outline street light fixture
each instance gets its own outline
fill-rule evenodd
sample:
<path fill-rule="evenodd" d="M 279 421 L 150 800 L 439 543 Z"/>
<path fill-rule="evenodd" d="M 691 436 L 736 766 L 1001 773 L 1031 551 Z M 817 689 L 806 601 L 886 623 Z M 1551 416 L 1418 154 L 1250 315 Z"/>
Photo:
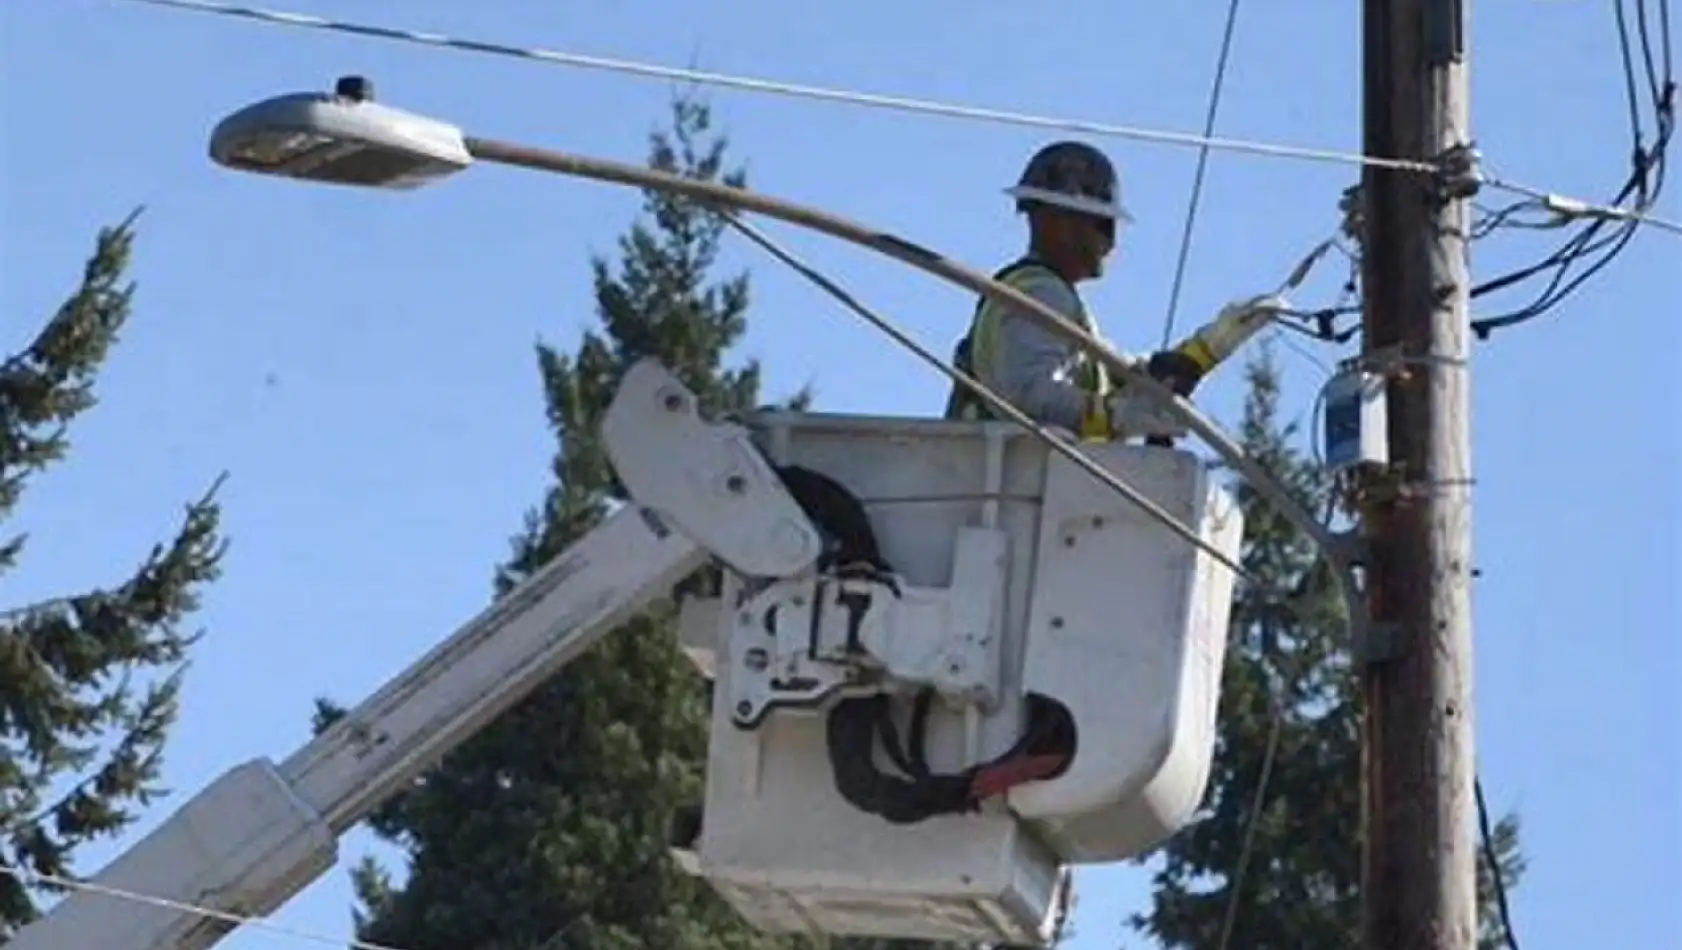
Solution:
<path fill-rule="evenodd" d="M 869 228 L 824 212 L 726 184 L 649 168 L 466 135 L 454 124 L 376 103 L 371 82 L 361 76 L 340 77 L 331 93 L 304 92 L 281 95 L 246 106 L 216 124 L 208 150 L 215 163 L 238 171 L 324 183 L 388 189 L 415 189 L 484 161 L 673 194 L 719 210 L 734 223 L 737 211 L 762 214 L 868 248 L 973 291 L 1025 311 L 1032 321 L 1094 354 L 1123 377 L 1142 377 L 1139 369 L 1051 308 L 1021 292 L 893 234 Z M 1154 380 L 1142 378 L 1143 388 L 1157 387 Z"/>
<path fill-rule="evenodd" d="M 208 150 L 215 163 L 238 171 L 317 182 L 387 189 L 413 189 L 464 170 L 481 161 L 666 192 L 715 208 L 733 222 L 737 211 L 762 214 L 871 249 L 972 291 L 1025 311 L 1032 321 L 1094 354 L 1122 377 L 1141 377 L 1145 389 L 1161 389 L 1133 365 L 1051 308 L 1025 294 L 896 235 L 865 227 L 825 212 L 725 184 L 649 168 L 466 135 L 457 125 L 374 102 L 372 84 L 361 76 L 340 77 L 331 93 L 304 92 L 281 95 L 246 106 L 216 124 Z"/>
<path fill-rule="evenodd" d="M 324 183 L 405 190 L 417 188 L 470 167 L 474 162 L 461 130 L 447 123 L 375 103 L 371 84 L 362 77 L 341 77 L 332 93 L 295 93 L 266 99 L 242 109 L 219 122 L 212 134 L 209 153 L 216 163 L 237 170 Z"/>

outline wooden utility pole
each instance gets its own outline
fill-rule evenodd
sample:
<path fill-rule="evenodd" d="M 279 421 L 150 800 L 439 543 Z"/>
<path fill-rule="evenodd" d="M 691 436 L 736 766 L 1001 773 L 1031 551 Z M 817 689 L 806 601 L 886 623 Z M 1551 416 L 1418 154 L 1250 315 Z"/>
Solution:
<path fill-rule="evenodd" d="M 1476 853 L 1472 745 L 1471 544 L 1467 234 L 1475 164 L 1468 127 L 1466 10 L 1471 0 L 1363 0 L 1365 153 L 1442 164 L 1442 174 L 1366 167 L 1362 183 L 1364 230 L 1364 358 L 1369 368 L 1388 376 L 1389 466 L 1366 485 L 1364 518 L 1370 607 L 1375 624 L 1365 665 L 1363 882 L 1368 950 L 1474 950 L 1476 943 Z"/>

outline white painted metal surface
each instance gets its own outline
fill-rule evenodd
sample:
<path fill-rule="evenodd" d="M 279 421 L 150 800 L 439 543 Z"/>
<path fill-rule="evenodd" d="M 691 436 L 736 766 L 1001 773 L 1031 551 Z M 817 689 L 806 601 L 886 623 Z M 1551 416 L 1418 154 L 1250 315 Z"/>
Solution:
<path fill-rule="evenodd" d="M 94 878 L 95 885 L 239 915 L 266 915 L 332 865 L 340 833 L 587 648 L 711 559 L 728 566 L 718 598 L 685 603 L 680 628 L 690 655 L 716 679 L 703 819 L 695 849 L 676 852 L 687 868 L 706 877 L 750 922 L 764 930 L 1032 945 L 1052 939 L 1068 899 L 1068 865 L 1137 856 L 1187 821 L 1207 781 L 1232 576 L 1035 439 L 1006 425 L 798 414 L 757 416 L 743 426 L 710 424 L 696 415 L 694 397 L 660 366 L 644 362 L 627 375 L 603 426 L 609 453 L 634 501 L 279 765 L 259 759 L 228 772 Z M 934 696 L 925 749 L 933 772 L 959 772 L 1011 749 L 1024 731 L 1030 692 L 1061 702 L 1080 732 L 1075 756 L 1061 775 L 985 799 L 976 810 L 891 825 L 838 793 L 824 723 L 834 700 L 881 693 L 899 702 L 924 689 Z M 232 927 L 191 912 L 88 893 L 74 894 L 12 940 L 11 950 L 205 950 Z M 1094 444 L 1086 452 L 1234 556 L 1242 528 L 1232 502 L 1191 454 L 1165 449 Z M 795 464 L 832 478 L 861 503 L 891 574 L 831 576 L 820 533 L 774 466 Z"/>
<path fill-rule="evenodd" d="M 242 915 L 266 915 L 332 865 L 337 837 L 426 768 L 707 561 L 712 550 L 730 563 L 800 571 L 818 551 L 818 538 L 739 427 L 710 425 L 695 414 L 693 397 L 659 365 L 645 362 L 625 378 L 604 426 L 610 457 L 640 461 L 666 453 L 655 476 L 634 479 L 649 507 L 626 506 L 278 766 L 262 759 L 237 768 L 215 782 L 93 878 L 96 885 Z M 9 950 L 204 950 L 232 929 L 198 914 L 86 892 L 72 895 L 8 943 Z"/>
<path fill-rule="evenodd" d="M 993 633 L 984 679 L 998 688 L 965 694 L 918 656 L 962 654 L 968 663 L 985 657 L 961 649 L 977 622 L 955 622 L 953 612 L 884 611 L 860 663 L 888 674 L 887 692 L 934 684 L 951 701 L 931 714 L 927 756 L 935 772 L 956 771 L 1006 751 L 1024 730 L 1024 694 L 1045 694 L 1069 707 L 1079 730 L 1079 748 L 1069 769 L 1056 779 L 1028 784 L 970 814 L 938 816 L 915 824 L 891 824 L 848 803 L 834 788 L 822 709 L 775 708 L 754 729 L 739 716 L 745 679 L 762 691 L 764 675 L 748 656 L 754 648 L 789 649 L 769 633 L 741 581 L 727 582 L 722 600 L 685 603 L 685 648 L 716 681 L 705 809 L 699 838 L 683 859 L 759 927 L 770 931 L 848 933 L 1016 944 L 1042 943 L 1052 936 L 1066 863 L 1115 861 L 1139 855 L 1188 821 L 1206 785 L 1233 577 L 1207 555 L 1161 528 L 1120 497 L 1025 433 L 1000 424 L 790 414 L 750 420 L 773 461 L 813 469 L 840 481 L 867 509 L 885 560 L 925 599 L 980 598 Z M 1085 447 L 1093 458 L 1192 526 L 1218 549 L 1236 556 L 1243 525 L 1231 499 L 1193 455 L 1169 449 L 1101 444 Z M 998 586 L 976 586 L 972 558 L 978 536 L 997 538 Z M 807 576 L 779 581 L 783 608 L 794 604 Z"/>

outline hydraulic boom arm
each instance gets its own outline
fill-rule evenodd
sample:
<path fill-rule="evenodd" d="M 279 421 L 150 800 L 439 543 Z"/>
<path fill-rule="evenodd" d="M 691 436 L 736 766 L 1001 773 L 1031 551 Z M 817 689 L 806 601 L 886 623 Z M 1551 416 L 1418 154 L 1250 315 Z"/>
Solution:
<path fill-rule="evenodd" d="M 92 879 L 98 890 L 77 891 L 11 940 L 12 950 L 205 950 L 236 926 L 195 912 L 111 897 L 105 891 L 136 894 L 246 917 L 267 915 L 333 865 L 339 837 L 379 804 L 553 675 L 597 641 L 715 557 L 746 575 L 781 578 L 810 568 L 820 550 L 819 535 L 741 427 L 707 423 L 696 412 L 694 396 L 663 368 L 647 360 L 629 371 L 604 422 L 602 438 L 633 501 L 385 685 L 340 721 L 278 764 L 264 758 L 242 764 L 220 777 Z"/>

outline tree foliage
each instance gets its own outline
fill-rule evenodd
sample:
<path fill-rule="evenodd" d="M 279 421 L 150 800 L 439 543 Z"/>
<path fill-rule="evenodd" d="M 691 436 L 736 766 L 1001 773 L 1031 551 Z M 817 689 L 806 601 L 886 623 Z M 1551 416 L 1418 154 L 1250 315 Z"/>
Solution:
<path fill-rule="evenodd" d="M 1151 908 L 1131 919 L 1132 926 L 1168 950 L 1350 950 L 1361 945 L 1359 829 L 1361 798 L 1358 683 L 1345 650 L 1342 610 L 1329 574 L 1318 564 L 1315 548 L 1248 486 L 1235 487 L 1247 523 L 1242 561 L 1256 584 L 1240 582 L 1232 611 L 1228 658 L 1223 676 L 1219 731 L 1208 793 L 1196 821 L 1159 850 L 1164 867 L 1154 875 Z M 1297 429 L 1279 418 L 1279 375 L 1271 354 L 1266 350 L 1247 367 L 1248 392 L 1240 431 L 1244 448 L 1311 510 L 1331 512 L 1332 486 L 1322 468 L 1295 449 Z M 1492 835 L 1505 882 L 1511 887 L 1524 870 L 1515 815 L 1501 819 Z M 1502 936 L 1486 865 L 1479 874 L 1483 931 L 1479 950 L 1496 950 Z M 1252 815 L 1255 825 L 1228 943 L 1221 942 Z M 1259 813 L 1254 798 L 1271 742 L 1276 742 L 1267 794 Z"/>
<path fill-rule="evenodd" d="M 190 506 L 175 538 L 152 549 L 128 578 L 112 586 L 11 608 L 0 614 L 0 857 L 2 866 L 29 874 L 68 877 L 76 848 L 121 832 L 162 790 L 158 784 L 164 742 L 177 714 L 177 699 L 188 650 L 199 634 L 183 631 L 180 624 L 196 609 L 201 590 L 217 577 L 223 549 L 214 491 Z M 96 379 L 129 317 L 133 288 L 125 279 L 134 235 L 133 218 L 101 231 L 78 287 L 27 346 L 0 363 L 0 524 L 11 520 L 30 480 L 68 456 L 70 425 L 96 405 Z M 37 914 L 30 892 L 17 877 L 0 876 L 0 937 Z M 15 568 L 26 545 L 24 533 L 0 533 L 0 577 Z"/>
<path fill-rule="evenodd" d="M 371 822 L 378 834 L 407 851 L 409 877 L 400 885 L 369 861 L 356 870 L 358 935 L 367 940 L 418 950 L 771 950 L 800 944 L 756 933 L 701 882 L 675 869 L 667 853 L 668 831 L 677 812 L 701 800 L 709 702 L 706 685 L 680 651 L 669 605 L 617 630 L 381 809 Z M 494 578 L 499 597 L 589 531 L 623 495 L 596 434 L 619 378 L 635 360 L 656 356 L 698 395 L 703 412 L 717 415 L 751 410 L 759 404 L 760 372 L 757 362 L 727 360 L 745 331 L 750 291 L 746 274 L 713 278 L 724 222 L 714 214 L 668 194 L 645 194 L 642 217 L 618 242 L 619 261 L 592 260 L 597 329 L 585 333 L 573 354 L 540 344 L 536 357 L 556 442 L 553 486 L 514 544 L 513 556 Z M 654 168 L 741 186 L 742 171 L 725 169 L 726 138 L 712 133 L 707 104 L 687 95 L 674 99 L 670 128 L 651 135 L 649 161 Z M 835 950 L 916 950 L 928 944 L 835 940 Z M 342 713 L 326 703 L 317 712 L 318 729 Z M 810 399 L 803 391 L 788 402 L 797 409 Z"/>

